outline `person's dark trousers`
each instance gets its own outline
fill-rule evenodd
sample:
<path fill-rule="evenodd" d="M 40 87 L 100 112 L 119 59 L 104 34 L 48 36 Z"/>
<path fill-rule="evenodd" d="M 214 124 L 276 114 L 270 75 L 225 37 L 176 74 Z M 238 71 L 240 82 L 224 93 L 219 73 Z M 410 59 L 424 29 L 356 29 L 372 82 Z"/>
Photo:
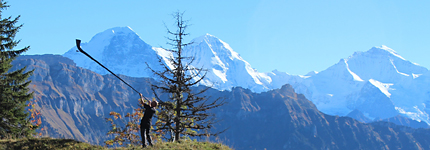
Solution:
<path fill-rule="evenodd" d="M 145 138 L 147 141 L 149 146 L 152 146 L 152 140 L 150 136 L 150 126 L 145 125 L 141 124 L 141 129 L 140 127 L 142 142 L 142 146 L 145 147 L 146 147 L 146 145 Z"/>

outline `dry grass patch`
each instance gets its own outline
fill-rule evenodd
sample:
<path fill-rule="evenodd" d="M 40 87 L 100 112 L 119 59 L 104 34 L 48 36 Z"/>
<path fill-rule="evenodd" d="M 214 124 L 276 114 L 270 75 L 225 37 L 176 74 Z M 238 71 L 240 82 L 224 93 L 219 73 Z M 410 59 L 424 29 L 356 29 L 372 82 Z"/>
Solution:
<path fill-rule="evenodd" d="M 80 142 L 75 140 L 69 139 L 64 139 L 42 138 L 36 138 L 28 139 L 22 138 L 24 139 L 12 139 L 0 140 L 0 149 L 8 149 L 6 150 L 13 149 L 32 150 L 36 149 L 53 150 L 88 150 L 95 149 L 93 150 L 102 149 L 108 149 L 101 146 L 95 146 L 88 143 Z"/>
<path fill-rule="evenodd" d="M 117 149 L 124 150 L 128 150 L 143 149 L 139 146 L 108 148 L 107 147 L 91 145 L 91 144 L 70 139 L 65 139 L 43 138 L 33 138 L 31 139 L 12 139 L 0 140 L 0 150 L 6 149 L 7 150 L 11 149 L 34 150 L 34 149 L 39 150 L 98 150 Z M 189 140 L 184 140 L 180 143 L 174 142 L 157 142 L 154 146 L 145 148 L 145 150 L 168 150 L 172 149 L 179 150 L 232 150 L 229 147 L 220 143 L 204 142 L 200 142 Z"/>

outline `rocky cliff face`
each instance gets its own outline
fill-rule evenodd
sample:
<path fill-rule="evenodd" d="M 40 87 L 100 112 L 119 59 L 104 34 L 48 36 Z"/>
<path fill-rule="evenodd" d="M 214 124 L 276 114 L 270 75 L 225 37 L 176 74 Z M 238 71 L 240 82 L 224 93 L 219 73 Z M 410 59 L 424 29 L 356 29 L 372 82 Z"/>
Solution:
<path fill-rule="evenodd" d="M 77 140 L 100 144 L 107 138 L 106 136 L 109 126 L 105 121 L 111 111 L 121 112 L 122 113 L 131 112 L 137 105 L 138 95 L 112 75 L 99 75 L 89 70 L 78 67 L 69 59 L 58 55 L 37 55 L 35 56 L 23 56 L 14 61 L 15 67 L 28 66 L 28 69 L 35 69 L 34 75 L 30 78 L 32 81 L 30 88 L 35 92 L 34 96 L 40 106 L 44 124 L 42 124 L 50 129 L 46 132 L 51 136 L 77 139 Z M 122 76 L 121 77 L 144 94 L 151 97 L 149 87 L 147 82 L 151 82 L 150 79 L 138 78 L 133 78 Z"/>
<path fill-rule="evenodd" d="M 426 149 L 430 148 L 427 138 L 429 137 L 430 130 L 426 129 L 413 129 L 409 127 L 394 125 L 396 124 L 381 121 L 369 124 L 360 122 L 354 119 L 347 117 L 332 116 L 320 112 L 311 101 L 307 100 L 303 95 L 295 93 L 294 89 L 290 85 L 286 85 L 279 89 L 258 94 L 239 88 L 234 88 L 228 98 L 230 101 L 230 107 L 236 107 L 226 109 L 218 114 L 220 118 L 225 118 L 223 126 L 230 127 L 228 131 L 221 136 L 227 139 L 227 143 L 238 149 L 345 149 Z"/>
<path fill-rule="evenodd" d="M 363 123 L 348 117 L 331 116 L 318 111 L 315 105 L 301 94 L 296 94 L 291 85 L 285 85 L 281 88 L 261 93 L 255 93 L 247 89 L 239 88 L 234 88 L 230 91 L 220 91 L 212 89 L 206 93 L 214 98 L 223 96 L 229 103 L 213 111 L 221 122 L 215 126 L 216 130 L 229 129 L 218 138 L 236 149 L 261 149 L 265 148 L 272 149 L 430 149 L 430 131 L 426 129 L 415 129 L 384 122 L 378 122 L 369 124 Z M 56 137 L 72 138 L 97 144 L 102 144 L 104 140 L 109 139 L 106 135 L 109 125 L 104 118 L 109 117 L 109 111 L 115 111 L 125 114 L 132 111 L 137 105 L 138 95 L 127 86 L 111 75 L 100 75 L 89 70 L 78 67 L 69 59 L 58 55 L 38 55 L 34 56 L 22 56 L 12 63 L 17 67 L 27 66 L 31 69 L 35 69 L 35 73 L 31 78 L 32 82 L 31 86 L 42 112 L 44 126 L 48 127 L 48 135 Z M 149 83 L 156 83 L 150 79 L 122 76 L 122 78 L 146 96 L 151 97 Z"/>

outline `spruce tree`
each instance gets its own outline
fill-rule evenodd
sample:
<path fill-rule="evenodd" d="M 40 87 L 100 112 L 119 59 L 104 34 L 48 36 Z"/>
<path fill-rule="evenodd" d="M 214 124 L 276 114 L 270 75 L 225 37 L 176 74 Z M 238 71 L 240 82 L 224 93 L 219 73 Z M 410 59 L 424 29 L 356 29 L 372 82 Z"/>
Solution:
<path fill-rule="evenodd" d="M 16 25 L 20 17 L 20 16 L 15 18 L 9 17 L 3 18 L 1 13 L 10 6 L 6 2 L 0 1 L 0 138 L 4 138 L 8 136 L 17 138 L 20 137 L 26 137 L 32 134 L 31 124 L 29 120 L 29 114 L 26 110 L 27 103 L 32 99 L 33 93 L 29 93 L 29 89 L 28 87 L 31 81 L 28 80 L 34 70 L 26 72 L 25 73 L 26 67 L 13 71 L 11 62 L 22 53 L 28 51 L 29 46 L 23 48 L 18 50 L 14 50 L 20 41 L 14 40 L 16 34 L 23 25 Z"/>
<path fill-rule="evenodd" d="M 210 131 L 210 130 L 215 122 L 214 114 L 209 112 L 209 110 L 220 106 L 224 104 L 224 102 L 221 98 L 211 100 L 206 96 L 202 96 L 203 93 L 207 91 L 209 87 L 204 88 L 200 90 L 192 90 L 192 86 L 196 85 L 203 80 L 207 72 L 205 68 L 196 68 L 191 65 L 195 58 L 194 56 L 184 56 L 184 48 L 191 43 L 185 43 L 183 38 L 189 34 L 184 32 L 188 26 L 187 21 L 182 19 L 183 13 L 177 12 L 173 14 L 175 22 L 176 31 L 171 31 L 167 29 L 169 34 L 172 36 L 169 40 L 168 44 L 172 46 L 172 49 L 166 49 L 173 54 L 168 60 L 167 64 L 163 63 L 162 58 L 159 57 L 160 64 L 164 69 L 160 71 L 155 71 L 148 66 L 154 73 L 156 77 L 161 78 L 161 83 L 159 84 L 152 85 L 155 96 L 160 103 L 157 115 L 158 120 L 156 124 L 157 128 L 156 131 L 167 134 L 166 138 L 170 141 L 180 141 L 182 136 L 195 137 L 206 137 L 218 134 Z M 169 99 L 163 99 L 158 96 L 157 91 L 158 90 L 169 95 Z"/>

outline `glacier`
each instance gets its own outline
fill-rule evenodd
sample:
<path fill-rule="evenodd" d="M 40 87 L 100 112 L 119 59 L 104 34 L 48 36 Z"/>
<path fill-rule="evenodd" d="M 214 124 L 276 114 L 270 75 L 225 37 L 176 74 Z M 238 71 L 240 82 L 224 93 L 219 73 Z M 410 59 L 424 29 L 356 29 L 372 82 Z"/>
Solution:
<path fill-rule="evenodd" d="M 292 85 L 296 92 L 304 95 L 316 105 L 318 109 L 326 114 L 344 116 L 354 110 L 358 110 L 371 119 L 384 119 L 398 115 L 402 115 L 418 121 L 423 121 L 430 125 L 429 115 L 430 111 L 430 73 L 427 68 L 407 60 L 395 51 L 387 46 L 374 47 L 367 51 L 357 52 L 346 58 L 341 59 L 335 64 L 320 72 L 312 71 L 305 75 L 293 75 L 275 70 L 271 72 L 260 73 L 255 69 L 225 42 L 213 35 L 206 34 L 192 40 L 190 45 L 184 47 L 184 55 L 197 57 L 191 65 L 198 68 L 202 67 L 208 69 L 206 77 L 200 84 L 220 90 L 230 90 L 235 87 L 241 87 L 249 89 L 254 92 L 263 92 L 279 88 L 283 85 L 288 84 Z M 162 48 L 152 46 L 146 43 L 129 27 L 115 27 L 96 34 L 88 43 L 82 43 L 82 47 L 88 53 L 115 73 L 133 77 L 153 77 L 152 72 L 148 67 L 155 70 L 161 70 L 160 62 L 171 67 L 167 60 L 174 55 Z M 73 60 L 77 66 L 88 69 L 103 75 L 109 73 L 82 54 L 76 52 L 75 46 L 63 55 Z"/>

